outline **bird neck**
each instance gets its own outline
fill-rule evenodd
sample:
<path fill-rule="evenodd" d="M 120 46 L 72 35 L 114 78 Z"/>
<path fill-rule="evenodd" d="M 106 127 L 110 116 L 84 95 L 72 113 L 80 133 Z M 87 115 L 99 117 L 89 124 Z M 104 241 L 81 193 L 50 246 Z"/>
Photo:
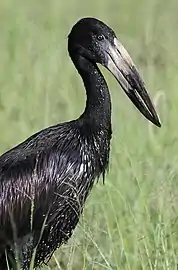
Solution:
<path fill-rule="evenodd" d="M 86 119 L 88 121 L 92 121 L 92 123 L 95 123 L 99 125 L 110 125 L 111 121 L 111 103 L 110 96 L 107 84 L 104 78 L 96 64 L 83 57 L 84 56 L 76 55 L 78 56 L 74 59 L 73 59 L 75 66 L 77 69 L 83 80 L 86 91 L 87 97 L 86 102 L 86 106 L 84 111 L 80 118 Z"/>

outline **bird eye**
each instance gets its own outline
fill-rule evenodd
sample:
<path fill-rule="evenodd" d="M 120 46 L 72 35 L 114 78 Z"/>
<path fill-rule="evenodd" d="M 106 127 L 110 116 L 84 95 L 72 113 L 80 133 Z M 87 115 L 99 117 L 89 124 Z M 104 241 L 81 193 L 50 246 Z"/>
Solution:
<path fill-rule="evenodd" d="M 98 35 L 97 38 L 100 42 L 101 41 L 104 39 L 104 36 L 102 35 Z"/>

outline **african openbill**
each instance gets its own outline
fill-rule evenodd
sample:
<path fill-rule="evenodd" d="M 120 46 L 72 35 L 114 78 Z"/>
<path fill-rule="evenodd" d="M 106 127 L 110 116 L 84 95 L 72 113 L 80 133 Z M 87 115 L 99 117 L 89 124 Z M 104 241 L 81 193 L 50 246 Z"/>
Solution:
<path fill-rule="evenodd" d="M 110 71 L 115 77 L 129 98 L 146 118 L 159 127 L 161 126 L 159 119 L 141 78 L 129 55 L 120 42 L 111 28 L 102 22 L 94 18 L 83 18 L 74 25 L 68 37 L 68 48 L 69 54 L 84 83 L 87 97 L 85 110 L 78 119 L 46 128 L 33 135 L 17 146 L 0 156 L 0 265 L 3 269 L 7 269 L 7 260 L 11 269 L 16 269 L 14 265 L 15 259 L 19 260 L 22 269 L 29 269 L 30 260 L 35 249 L 35 267 L 47 261 L 58 247 L 69 239 L 79 220 L 87 197 L 93 186 L 94 180 L 105 174 L 109 161 L 110 143 L 112 130 L 111 123 L 111 101 L 107 84 L 96 63 L 100 63 Z"/>

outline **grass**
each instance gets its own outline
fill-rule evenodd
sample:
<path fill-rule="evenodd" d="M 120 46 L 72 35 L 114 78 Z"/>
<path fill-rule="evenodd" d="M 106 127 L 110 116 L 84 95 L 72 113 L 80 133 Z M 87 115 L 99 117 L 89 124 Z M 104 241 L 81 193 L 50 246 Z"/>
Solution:
<path fill-rule="evenodd" d="M 92 270 L 106 269 L 111 270 L 174 270 L 178 269 L 178 212 L 177 208 L 178 200 L 178 132 L 177 128 L 178 102 L 178 60 L 177 56 L 178 40 L 177 28 L 178 20 L 177 14 L 178 6 L 177 0 L 139 0 L 109 1 L 105 0 L 89 1 L 75 0 L 71 1 L 45 0 L 31 1 L 23 0 L 15 1 L 8 0 L 0 2 L 0 116 L 0 152 L 2 153 L 40 129 L 58 122 L 72 119 L 76 117 L 82 112 L 85 102 L 85 95 L 81 81 L 68 56 L 67 49 L 67 36 L 74 22 L 83 16 L 95 16 L 109 24 L 115 31 L 122 42 L 130 53 L 143 77 L 160 115 L 162 123 L 162 128 L 158 129 L 150 124 L 141 116 L 122 92 L 114 79 L 102 68 L 110 87 L 113 104 L 112 122 L 113 126 L 113 134 L 111 154 L 110 170 L 104 187 L 100 181 L 94 188 L 87 202 L 84 213 L 76 230 L 70 241 L 56 252 L 49 264 L 43 269 Z"/>

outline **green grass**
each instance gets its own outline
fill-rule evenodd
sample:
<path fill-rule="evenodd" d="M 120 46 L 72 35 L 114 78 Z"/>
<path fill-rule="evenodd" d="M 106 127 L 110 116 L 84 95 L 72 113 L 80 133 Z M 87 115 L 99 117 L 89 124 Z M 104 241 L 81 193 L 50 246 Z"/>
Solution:
<path fill-rule="evenodd" d="M 115 270 L 174 270 L 178 269 L 178 127 L 178 34 L 177 30 L 178 20 L 178 0 L 126 0 L 122 1 L 114 0 L 110 1 L 104 0 L 91 1 L 75 0 L 71 1 L 47 0 L 17 1 L 7 0 L 0 3 L 0 132 L 0 152 L 2 153 L 40 129 L 58 122 L 72 119 L 76 117 L 82 112 L 85 102 L 85 94 L 81 80 L 74 68 L 68 56 L 67 49 L 67 36 L 74 22 L 85 16 L 95 16 L 109 24 L 115 31 L 122 42 L 130 53 L 144 79 L 148 89 L 155 103 L 162 122 L 162 128 L 158 129 L 146 121 L 133 106 L 123 93 L 115 80 L 102 68 L 108 82 L 111 92 L 113 107 L 112 119 L 113 129 L 110 169 L 104 187 L 101 181 L 94 187 L 86 205 L 84 213 L 76 230 L 70 241 L 56 252 L 49 264 L 45 269 L 90 270 L 110 269 Z"/>

